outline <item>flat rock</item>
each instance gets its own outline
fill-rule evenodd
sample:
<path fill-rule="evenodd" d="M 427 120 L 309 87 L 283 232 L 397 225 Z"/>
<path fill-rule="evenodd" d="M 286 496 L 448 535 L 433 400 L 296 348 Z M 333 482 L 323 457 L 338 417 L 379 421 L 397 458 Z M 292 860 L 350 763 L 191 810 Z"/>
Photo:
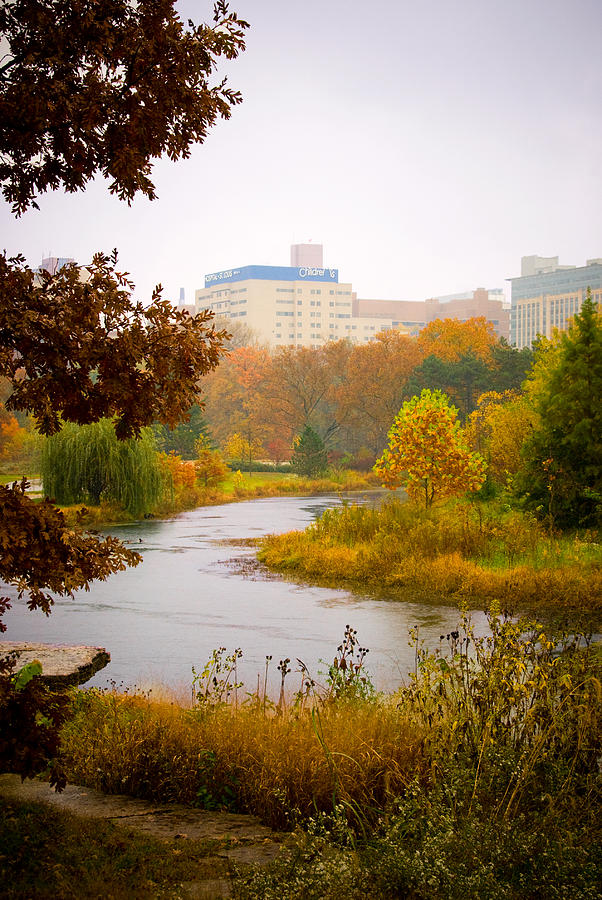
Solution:
<path fill-rule="evenodd" d="M 177 803 L 156 803 L 123 795 L 108 795 L 85 787 L 69 784 L 62 793 L 55 792 L 47 783 L 34 780 L 21 781 L 20 776 L 3 773 L 0 777 L 0 797 L 23 802 L 40 802 L 86 817 L 110 820 L 121 826 L 145 832 L 165 840 L 186 839 L 217 842 L 216 855 L 244 864 L 267 864 L 276 858 L 287 835 L 275 832 L 262 824 L 259 819 L 252 815 L 192 809 Z"/>
<path fill-rule="evenodd" d="M 110 655 L 106 649 L 99 647 L 64 645 L 56 645 L 28 642 L 1 641 L 0 646 L 0 659 L 13 652 L 18 653 L 17 668 L 38 659 L 42 666 L 42 679 L 49 685 L 55 687 L 82 684 L 92 677 L 95 673 L 106 666 L 110 660 Z"/>

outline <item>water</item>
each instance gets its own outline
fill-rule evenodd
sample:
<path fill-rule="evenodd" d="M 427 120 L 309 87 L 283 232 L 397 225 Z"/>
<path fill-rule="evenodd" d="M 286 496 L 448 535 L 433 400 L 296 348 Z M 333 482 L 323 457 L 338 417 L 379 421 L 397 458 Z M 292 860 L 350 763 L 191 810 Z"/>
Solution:
<path fill-rule="evenodd" d="M 257 687 L 257 673 L 263 673 L 266 654 L 272 654 L 272 686 L 276 684 L 278 660 L 288 656 L 292 661 L 289 688 L 297 689 L 301 677 L 294 674 L 298 658 L 304 661 L 314 676 L 332 660 L 348 623 L 357 630 L 360 643 L 370 649 L 366 663 L 378 689 L 394 689 L 414 666 L 414 649 L 409 644 L 409 629 L 417 625 L 428 647 L 437 645 L 441 636 L 457 627 L 459 616 L 457 610 L 444 606 L 377 599 L 348 591 L 300 585 L 283 579 L 241 573 L 240 561 L 254 559 L 255 549 L 236 545 L 236 541 L 303 528 L 326 508 L 341 504 L 338 495 L 310 498 L 269 498 L 196 509 L 166 521 L 148 521 L 109 530 L 143 554 L 143 564 L 92 586 L 90 592 L 78 592 L 74 599 L 58 599 L 50 617 L 28 611 L 24 601 L 16 601 L 5 617 L 8 630 L 3 639 L 103 646 L 111 652 L 111 663 L 87 683 L 105 687 L 110 681 L 142 687 L 162 683 L 183 691 L 190 687 L 192 666 L 200 670 L 215 647 L 242 648 L 239 670 L 249 688 Z M 374 502 L 375 495 L 366 493 L 353 501 Z M 477 629 L 485 630 L 484 617 L 475 616 Z"/>

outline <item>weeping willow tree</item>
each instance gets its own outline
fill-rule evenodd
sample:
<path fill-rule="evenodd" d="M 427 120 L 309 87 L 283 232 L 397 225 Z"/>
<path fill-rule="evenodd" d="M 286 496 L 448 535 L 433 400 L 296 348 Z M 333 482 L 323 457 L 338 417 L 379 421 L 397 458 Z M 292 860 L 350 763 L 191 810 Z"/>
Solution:
<path fill-rule="evenodd" d="M 70 423 L 64 424 L 61 431 L 46 440 L 42 456 L 42 476 L 44 492 L 58 503 L 64 505 L 83 503 L 98 505 L 102 499 L 115 501 L 135 517 L 149 511 L 160 498 L 163 491 L 165 479 L 160 468 L 151 427 L 143 428 L 139 439 L 117 440 L 111 419 L 102 419 L 95 424 L 80 426 Z"/>

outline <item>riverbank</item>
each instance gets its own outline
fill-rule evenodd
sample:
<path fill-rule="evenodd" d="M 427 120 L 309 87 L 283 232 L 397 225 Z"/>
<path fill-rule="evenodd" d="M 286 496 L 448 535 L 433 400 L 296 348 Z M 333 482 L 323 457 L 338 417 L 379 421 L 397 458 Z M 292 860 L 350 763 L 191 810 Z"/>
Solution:
<path fill-rule="evenodd" d="M 597 649 L 547 633 L 540 624 L 492 618 L 490 638 L 479 639 L 468 625 L 447 637 L 438 650 L 427 654 L 417 644 L 415 677 L 394 695 L 377 695 L 371 688 L 353 632 L 347 634 L 320 688 L 308 671 L 297 694 L 286 701 L 267 696 L 262 685 L 248 693 L 234 687 L 236 676 L 231 662 L 216 670 L 216 658 L 195 681 L 193 706 L 147 695 L 94 690 L 76 692 L 74 717 L 63 729 L 63 760 L 69 780 L 108 794 L 127 794 L 159 804 L 176 801 L 194 807 L 259 815 L 267 826 L 295 830 L 293 842 L 271 868 L 235 876 L 232 891 L 239 900 L 274 900 L 413 897 L 417 900 L 560 898 L 588 900 L 597 895 L 602 874 L 602 826 L 598 757 L 602 734 L 602 711 L 599 701 L 602 661 Z M 74 849 L 70 865 L 96 854 L 103 839 L 115 848 L 115 864 L 103 857 L 109 881 L 125 863 L 114 833 L 96 836 L 88 830 L 86 844 Z M 44 837 L 44 828 L 30 812 L 16 846 L 40 847 L 53 860 L 57 854 Z M 163 867 L 161 896 L 184 897 L 177 882 L 186 867 L 175 866 L 172 883 Z M 14 810 L 1 826 L 3 839 L 22 814 Z M 65 878 L 67 862 L 61 857 L 49 878 Z M 15 885 L 13 855 L 0 862 Z M 150 865 L 158 864 L 156 851 L 149 849 Z M 139 847 L 132 841 L 132 855 L 139 859 Z M 283 679 L 291 665 L 282 660 Z M 189 856 L 189 845 L 182 844 L 182 856 Z"/>
<path fill-rule="evenodd" d="M 380 486 L 373 473 L 360 473 L 346 470 L 318 479 L 308 479 L 293 475 L 261 472 L 251 474 L 234 472 L 222 483 L 215 487 L 204 487 L 200 483 L 176 490 L 173 496 L 164 499 L 150 510 L 144 518 L 164 519 L 195 508 L 269 497 L 294 496 L 311 496 L 323 494 L 373 490 Z M 137 521 L 134 517 L 114 503 L 104 502 L 97 506 L 85 506 L 85 514 L 81 513 L 83 504 L 61 507 L 68 525 L 89 528 L 100 528 L 118 524 L 127 524 Z"/>
<path fill-rule="evenodd" d="M 596 532 L 573 535 L 552 535 L 532 516 L 494 502 L 478 504 L 456 502 L 427 511 L 407 502 L 388 500 L 378 509 L 350 505 L 330 510 L 303 532 L 295 531 L 262 539 L 257 559 L 270 568 L 313 583 L 361 588 L 412 601 L 435 596 L 442 602 L 481 609 L 495 606 L 513 613 L 528 612 L 533 615 L 554 614 L 574 627 L 599 628 L 602 621 L 602 551 Z"/>

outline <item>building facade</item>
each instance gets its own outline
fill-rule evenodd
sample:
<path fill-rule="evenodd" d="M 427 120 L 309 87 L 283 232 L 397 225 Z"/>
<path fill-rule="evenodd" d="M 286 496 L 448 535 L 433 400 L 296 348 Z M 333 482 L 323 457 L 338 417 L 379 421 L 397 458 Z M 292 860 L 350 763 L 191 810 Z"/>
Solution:
<path fill-rule="evenodd" d="M 498 337 L 509 338 L 509 312 L 503 299 L 503 291 L 483 289 L 421 301 L 358 299 L 351 283 L 339 282 L 339 269 L 324 267 L 322 244 L 298 244 L 291 247 L 291 267 L 250 265 L 205 275 L 205 286 L 195 292 L 195 311 L 210 309 L 217 315 L 235 321 L 240 319 L 258 335 L 259 340 L 274 347 L 291 346 L 317 347 L 329 340 L 347 339 L 355 345 L 370 342 L 379 332 L 394 329 L 406 334 L 416 334 L 435 318 L 454 318 L 464 321 L 473 317 L 483 317 L 492 322 Z"/>
<path fill-rule="evenodd" d="M 519 349 L 530 347 L 538 336 L 552 337 L 554 329 L 565 330 L 574 316 L 579 311 L 589 288 L 595 302 L 602 306 L 602 258 L 587 260 L 586 265 L 581 267 L 558 265 L 558 258 L 522 257 L 521 276 L 510 279 L 511 287 L 510 343 Z"/>
<path fill-rule="evenodd" d="M 462 322 L 474 317 L 483 317 L 492 323 L 497 336 L 509 340 L 509 326 L 510 312 L 501 289 L 488 290 L 483 288 L 478 288 L 473 291 L 433 298 L 423 301 L 370 300 L 357 299 L 357 314 L 361 316 L 380 316 L 390 318 L 393 326 L 407 329 L 412 334 L 416 334 L 434 319 L 454 318 Z"/>
<path fill-rule="evenodd" d="M 197 312 L 207 308 L 231 320 L 241 319 L 258 334 L 259 339 L 275 347 L 290 346 L 318 347 L 327 341 L 347 338 L 353 343 L 365 343 L 373 339 L 377 331 L 393 328 L 392 320 L 387 317 L 363 315 L 359 316 L 354 312 L 355 298 L 351 283 L 339 283 L 338 270 L 319 266 L 302 265 L 286 267 L 264 266 L 248 266 L 209 274 L 205 278 L 205 287 L 195 292 L 195 306 Z"/>

